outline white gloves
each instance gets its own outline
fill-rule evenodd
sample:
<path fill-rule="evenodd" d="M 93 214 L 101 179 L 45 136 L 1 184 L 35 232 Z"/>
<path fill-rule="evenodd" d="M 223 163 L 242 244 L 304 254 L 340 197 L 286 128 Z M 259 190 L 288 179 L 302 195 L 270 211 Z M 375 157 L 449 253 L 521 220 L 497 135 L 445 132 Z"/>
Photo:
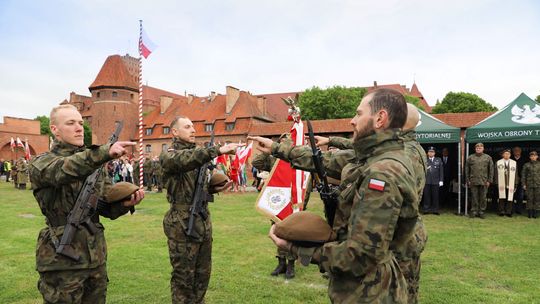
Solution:
<path fill-rule="evenodd" d="M 440 187 L 444 186 L 443 185 L 443 181 L 440 181 L 439 184 Z"/>

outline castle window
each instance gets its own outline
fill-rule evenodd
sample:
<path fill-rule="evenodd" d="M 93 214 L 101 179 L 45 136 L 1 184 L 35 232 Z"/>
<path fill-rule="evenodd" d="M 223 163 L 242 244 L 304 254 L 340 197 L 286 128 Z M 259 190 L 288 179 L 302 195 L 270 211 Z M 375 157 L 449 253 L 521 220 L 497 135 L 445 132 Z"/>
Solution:
<path fill-rule="evenodd" d="M 234 130 L 235 125 L 234 121 L 233 123 L 226 123 L 226 129 L 227 131 L 231 131 Z"/>
<path fill-rule="evenodd" d="M 134 94 L 130 94 L 131 101 L 132 100 L 134 100 Z"/>
<path fill-rule="evenodd" d="M 166 135 L 170 133 L 170 128 L 168 127 L 163 127 L 163 134 Z"/>
<path fill-rule="evenodd" d="M 96 96 L 99 100 L 100 96 L 100 92 L 97 92 Z"/>
<path fill-rule="evenodd" d="M 145 132 L 145 135 L 150 136 L 148 135 L 152 135 L 152 133 L 153 129 L 151 128 L 147 128 Z"/>
<path fill-rule="evenodd" d="M 212 124 L 205 124 L 205 131 L 208 132 L 212 132 L 214 129 L 214 125 Z"/>
<path fill-rule="evenodd" d="M 166 144 L 162 144 L 162 152 L 167 152 L 168 148 L 168 145 Z"/>
<path fill-rule="evenodd" d="M 145 148 L 145 152 L 147 153 L 151 153 L 152 150 L 152 146 L 150 145 L 146 145 Z"/>
<path fill-rule="evenodd" d="M 115 98 L 118 96 L 118 93 L 115 91 L 112 92 L 112 97 Z"/>

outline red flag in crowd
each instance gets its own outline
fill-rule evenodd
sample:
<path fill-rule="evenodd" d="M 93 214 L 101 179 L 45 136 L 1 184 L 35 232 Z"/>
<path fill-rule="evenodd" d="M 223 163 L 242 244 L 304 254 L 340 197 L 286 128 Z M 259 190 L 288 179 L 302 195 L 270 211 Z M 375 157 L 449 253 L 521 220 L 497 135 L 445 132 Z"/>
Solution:
<path fill-rule="evenodd" d="M 16 139 L 17 148 L 18 147 L 24 148 L 24 146 L 22 142 L 18 136 Z"/>
<path fill-rule="evenodd" d="M 28 140 L 26 140 L 25 143 L 25 158 L 26 160 L 30 160 L 30 151 L 28 143 Z"/>
<path fill-rule="evenodd" d="M 11 141 L 10 145 L 11 147 L 11 151 L 13 152 L 16 146 L 15 141 L 13 137 L 11 137 Z"/>

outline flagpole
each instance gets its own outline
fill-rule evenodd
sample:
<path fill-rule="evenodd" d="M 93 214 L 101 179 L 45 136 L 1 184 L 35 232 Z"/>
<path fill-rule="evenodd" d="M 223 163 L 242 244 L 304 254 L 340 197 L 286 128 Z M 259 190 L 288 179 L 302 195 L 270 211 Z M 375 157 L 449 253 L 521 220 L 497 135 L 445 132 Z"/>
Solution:
<path fill-rule="evenodd" d="M 143 176 L 143 167 L 144 163 L 143 158 L 143 110 L 142 112 L 143 106 L 143 90 L 142 67 L 142 20 L 139 20 L 140 24 L 140 35 L 138 48 L 139 50 L 139 106 L 138 110 L 139 128 L 139 188 L 143 189 L 144 185 L 143 184 L 144 181 Z"/>

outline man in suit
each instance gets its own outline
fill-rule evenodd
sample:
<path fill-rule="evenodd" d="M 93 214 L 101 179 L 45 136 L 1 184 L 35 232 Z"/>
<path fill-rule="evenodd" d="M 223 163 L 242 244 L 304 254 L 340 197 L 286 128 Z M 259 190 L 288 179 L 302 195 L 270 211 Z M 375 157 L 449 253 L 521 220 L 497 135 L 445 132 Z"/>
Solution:
<path fill-rule="evenodd" d="M 424 189 L 423 197 L 424 203 L 423 201 L 424 214 L 434 214 L 439 215 L 439 187 L 444 186 L 444 174 L 443 163 L 440 157 L 435 157 L 435 147 L 429 147 L 427 154 L 428 158 L 427 160 L 426 183 Z"/>
<path fill-rule="evenodd" d="M 451 185 L 452 185 L 452 181 L 455 177 L 455 173 L 456 165 L 455 161 L 450 158 L 448 148 L 444 147 L 442 151 L 442 158 L 441 156 L 444 177 L 443 180 L 443 185 L 440 189 L 440 201 L 444 205 L 449 206 L 452 202 L 453 195 Z"/>

